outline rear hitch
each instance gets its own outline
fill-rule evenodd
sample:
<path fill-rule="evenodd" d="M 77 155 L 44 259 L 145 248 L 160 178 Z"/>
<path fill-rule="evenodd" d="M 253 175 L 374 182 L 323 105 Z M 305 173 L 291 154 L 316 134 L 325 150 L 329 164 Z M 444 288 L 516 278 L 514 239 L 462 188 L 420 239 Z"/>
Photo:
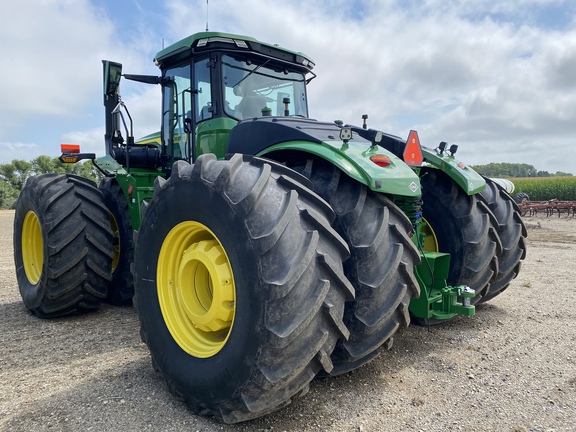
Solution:
<path fill-rule="evenodd" d="M 415 267 L 415 273 L 421 287 L 421 292 L 420 297 L 411 301 L 409 308 L 413 315 L 419 318 L 443 320 L 451 318 L 456 315 L 475 316 L 475 306 L 471 304 L 471 300 L 475 295 L 475 291 L 469 287 L 463 285 L 454 287 L 447 285 L 446 281 L 448 274 L 450 255 L 446 253 L 434 252 L 424 252 L 422 255 L 422 263 Z"/>
<path fill-rule="evenodd" d="M 441 299 L 435 300 L 431 303 L 432 311 L 432 318 L 439 319 L 451 318 L 453 316 L 457 314 L 468 316 L 475 316 L 475 306 L 471 305 L 471 300 L 475 295 L 474 290 L 467 286 L 459 286 L 455 287 L 447 286 L 441 290 Z"/>

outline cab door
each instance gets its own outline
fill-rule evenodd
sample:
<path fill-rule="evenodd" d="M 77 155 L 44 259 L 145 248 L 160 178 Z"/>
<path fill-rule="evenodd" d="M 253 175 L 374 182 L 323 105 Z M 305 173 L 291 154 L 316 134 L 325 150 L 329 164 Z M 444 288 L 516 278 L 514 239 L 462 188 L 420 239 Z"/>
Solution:
<path fill-rule="evenodd" d="M 189 64 L 178 66 L 166 70 L 164 76 L 169 79 L 164 81 L 163 90 L 162 140 L 163 152 L 166 156 L 164 166 L 164 170 L 169 172 L 174 162 L 180 160 L 192 161 L 191 148 L 192 150 L 192 108 L 191 69 Z"/>

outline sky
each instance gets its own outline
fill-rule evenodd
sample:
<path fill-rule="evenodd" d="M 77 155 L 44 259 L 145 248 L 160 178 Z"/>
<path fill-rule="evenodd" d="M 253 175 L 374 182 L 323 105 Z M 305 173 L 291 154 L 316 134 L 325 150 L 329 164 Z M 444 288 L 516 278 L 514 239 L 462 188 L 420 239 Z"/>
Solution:
<path fill-rule="evenodd" d="M 40 155 L 59 156 L 60 143 L 80 143 L 82 151 L 104 155 L 104 120 L 101 59 L 122 62 L 124 73 L 159 74 L 152 58 L 164 47 L 206 28 L 207 21 L 210 30 L 246 35 L 296 51 L 302 51 L 315 60 L 317 77 L 308 85 L 309 115 L 319 120 L 361 124 L 361 114 L 368 114 L 369 127 L 406 138 L 411 128 L 418 131 L 422 145 L 434 148 L 441 141 L 459 145 L 457 158 L 472 166 L 494 162 L 527 163 L 542 171 L 576 173 L 576 4 L 573 0 L 285 0 L 277 3 L 264 0 L 208 0 L 171 0 L 0 0 L 0 164 L 16 159 L 30 160 Z M 160 129 L 160 88 L 124 80 L 120 90 L 133 118 L 136 138 Z"/>

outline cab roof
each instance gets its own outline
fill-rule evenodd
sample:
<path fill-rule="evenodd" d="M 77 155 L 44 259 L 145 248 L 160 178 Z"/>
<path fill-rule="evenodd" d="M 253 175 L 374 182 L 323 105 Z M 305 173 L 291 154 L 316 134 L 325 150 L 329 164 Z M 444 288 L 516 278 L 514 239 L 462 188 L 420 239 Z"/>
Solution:
<path fill-rule="evenodd" d="M 301 52 L 292 51 L 281 47 L 277 45 L 261 42 L 251 37 L 233 34 L 217 32 L 199 32 L 185 38 L 165 48 L 157 53 L 154 60 L 157 65 L 162 68 L 164 63 L 172 63 L 185 57 L 198 53 L 218 49 L 253 52 L 295 64 L 306 69 L 311 70 L 315 65 L 311 58 Z"/>

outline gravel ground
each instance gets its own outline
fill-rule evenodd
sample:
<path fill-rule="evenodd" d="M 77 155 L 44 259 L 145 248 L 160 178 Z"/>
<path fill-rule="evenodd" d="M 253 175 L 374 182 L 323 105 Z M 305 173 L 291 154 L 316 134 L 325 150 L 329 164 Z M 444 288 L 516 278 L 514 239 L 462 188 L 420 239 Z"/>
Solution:
<path fill-rule="evenodd" d="M 576 218 L 536 216 L 525 219 L 529 229 L 528 254 L 520 274 L 507 291 L 478 310 L 474 318 L 459 317 L 431 328 L 412 326 L 399 332 L 391 350 L 382 354 L 369 364 L 347 375 L 313 382 L 309 393 L 275 414 L 253 421 L 232 426 L 219 424 L 193 414 L 168 393 L 162 380 L 152 369 L 147 348 L 140 340 L 138 319 L 134 309 L 105 306 L 97 313 L 62 319 L 40 320 L 28 313 L 21 301 L 15 277 L 12 247 L 13 211 L 0 211 L 0 430 L 15 431 L 353 431 L 403 430 L 408 431 L 576 431 L 576 260 Z"/>

